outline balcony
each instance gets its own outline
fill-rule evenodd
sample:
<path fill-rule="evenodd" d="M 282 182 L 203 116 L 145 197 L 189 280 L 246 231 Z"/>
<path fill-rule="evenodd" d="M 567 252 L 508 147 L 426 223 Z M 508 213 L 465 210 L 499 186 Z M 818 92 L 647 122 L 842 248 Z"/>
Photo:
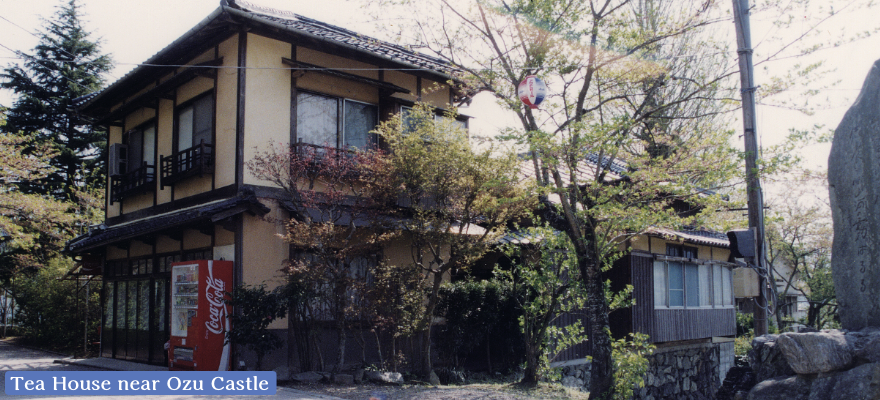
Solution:
<path fill-rule="evenodd" d="M 214 170 L 214 158 L 213 145 L 202 142 L 190 148 L 180 151 L 169 156 L 163 156 L 160 161 L 161 171 L 161 188 L 174 185 L 177 182 L 193 176 L 203 176 L 206 174 L 213 174 Z"/>
<path fill-rule="evenodd" d="M 155 167 L 144 162 L 142 166 L 138 168 L 121 175 L 111 176 L 111 203 L 118 202 L 127 197 L 147 192 L 154 190 L 155 174 Z"/>

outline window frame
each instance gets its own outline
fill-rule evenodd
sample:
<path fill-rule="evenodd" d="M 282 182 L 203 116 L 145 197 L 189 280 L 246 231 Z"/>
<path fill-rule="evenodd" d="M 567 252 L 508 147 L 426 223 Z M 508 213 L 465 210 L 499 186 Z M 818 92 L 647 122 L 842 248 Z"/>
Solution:
<path fill-rule="evenodd" d="M 678 254 L 697 254 L 696 248 L 692 248 L 694 252 L 672 251 L 667 247 L 667 255 L 656 255 L 652 265 L 654 309 L 679 309 L 687 310 L 710 309 L 729 309 L 734 307 L 732 280 L 732 272 L 730 268 L 717 262 L 698 262 L 699 259 L 679 256 Z M 676 264 L 680 265 L 682 289 L 673 289 L 670 285 L 670 278 L 672 269 L 669 264 Z M 672 291 L 682 290 L 681 305 L 672 305 Z M 687 272 L 689 268 L 695 272 L 695 278 L 689 280 Z M 695 296 L 697 305 L 689 304 L 690 295 Z M 697 290 L 696 295 L 689 289 L 696 283 Z M 705 286 L 702 278 L 707 276 L 709 285 Z M 720 282 L 720 294 L 716 288 L 716 282 Z M 725 289 L 725 276 L 727 281 L 729 288 Z M 701 274 L 701 270 L 705 271 L 705 274 Z M 663 282 L 657 282 L 660 278 Z M 664 304 L 658 304 L 661 300 Z M 705 299 L 708 304 L 704 304 Z"/>
<path fill-rule="evenodd" d="M 294 144 L 302 144 L 320 147 L 324 147 L 323 144 L 312 143 L 303 141 L 300 132 L 301 126 L 299 113 L 301 112 L 300 96 L 304 95 L 321 97 L 334 100 L 336 104 L 336 116 L 335 143 L 333 148 L 341 150 L 349 150 L 356 147 L 344 147 L 346 138 L 345 136 L 346 120 L 346 103 L 352 103 L 366 105 L 372 107 L 375 111 L 374 115 L 376 123 L 371 129 L 366 132 L 368 141 L 367 148 L 376 148 L 378 145 L 378 139 L 372 131 L 380 124 L 380 116 L 379 105 L 367 102 L 310 90 L 304 90 L 297 88 L 295 95 L 295 103 L 293 111 L 296 125 L 294 131 Z"/>
<path fill-rule="evenodd" d="M 193 97 L 174 107 L 173 135 L 172 144 L 172 153 L 176 154 L 191 148 L 199 144 L 193 143 L 196 130 L 195 126 L 196 118 L 195 105 L 206 97 L 211 97 L 208 107 L 211 113 L 209 120 L 211 124 L 210 133 L 210 141 L 205 143 L 212 146 L 216 140 L 216 97 L 214 94 L 214 89 L 210 89 Z M 190 135 L 190 146 L 185 148 L 180 148 L 180 120 L 181 115 L 186 109 L 193 107 L 193 112 L 192 131 Z"/>
<path fill-rule="evenodd" d="M 122 143 L 127 147 L 126 154 L 127 161 L 125 174 L 142 167 L 144 161 L 149 166 L 155 167 L 157 165 L 158 155 L 157 146 L 158 148 L 158 138 L 157 131 L 158 127 L 157 118 L 152 118 L 123 133 Z M 134 151 L 131 141 L 131 134 L 134 132 L 139 132 L 141 136 L 141 145 L 138 152 L 141 162 L 136 165 L 132 162 Z M 152 159 L 148 161 L 145 152 L 147 148 L 145 137 L 146 130 L 151 127 L 153 129 L 152 138 Z"/>

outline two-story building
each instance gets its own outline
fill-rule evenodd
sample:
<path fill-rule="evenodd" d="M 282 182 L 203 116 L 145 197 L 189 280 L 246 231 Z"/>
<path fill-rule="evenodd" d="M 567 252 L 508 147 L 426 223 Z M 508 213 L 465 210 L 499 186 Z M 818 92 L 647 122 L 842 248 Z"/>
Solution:
<path fill-rule="evenodd" d="M 271 144 L 365 148 L 376 144 L 377 138 L 369 132 L 381 121 L 421 100 L 443 110 L 460 99 L 448 64 L 405 48 L 287 12 L 264 8 L 242 1 L 223 0 L 219 8 L 185 34 L 106 89 L 80 99 L 79 111 L 107 128 L 109 148 L 106 217 L 103 225 L 68 243 L 70 253 L 101 261 L 104 286 L 101 355 L 107 357 L 159 364 L 168 362 L 163 346 L 169 338 L 170 264 L 182 260 L 210 259 L 234 261 L 234 284 L 282 284 L 281 264 L 290 257 L 289 245 L 277 237 L 285 228 L 276 222 L 287 218 L 279 190 L 251 176 L 244 164 Z M 266 366 L 286 365 L 295 353 L 289 348 L 267 357 Z M 280 319 L 270 326 L 284 337 L 288 322 Z M 386 259 L 397 257 L 393 247 L 382 251 Z"/>

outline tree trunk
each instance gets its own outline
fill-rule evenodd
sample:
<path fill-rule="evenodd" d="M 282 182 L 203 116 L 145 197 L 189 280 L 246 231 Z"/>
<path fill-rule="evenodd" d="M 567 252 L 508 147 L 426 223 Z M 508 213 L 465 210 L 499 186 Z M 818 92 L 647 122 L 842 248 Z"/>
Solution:
<path fill-rule="evenodd" d="M 605 295 L 600 270 L 597 264 L 590 262 L 589 256 L 578 254 L 578 262 L 588 296 L 587 303 L 587 312 L 590 324 L 589 339 L 592 345 L 592 359 L 590 389 L 591 397 L 595 396 L 599 398 L 603 395 L 609 398 L 613 393 L 613 376 L 611 346 L 609 334 L 609 308 Z"/>
<path fill-rule="evenodd" d="M 531 338 L 527 338 L 526 343 L 526 365 L 521 383 L 528 385 L 536 385 L 538 382 L 538 369 L 539 361 L 538 346 Z"/>
<path fill-rule="evenodd" d="M 344 321 L 337 321 L 337 339 L 338 343 L 336 360 L 336 364 L 334 368 L 334 373 L 340 373 L 343 371 L 345 359 L 346 335 Z"/>
<path fill-rule="evenodd" d="M 431 349 L 431 331 L 433 319 L 433 313 L 439 301 L 439 290 L 442 283 L 443 274 L 446 268 L 442 268 L 437 272 L 433 272 L 433 277 L 432 290 L 423 317 L 421 330 L 423 335 L 420 345 L 420 364 L 421 362 L 420 372 L 424 378 L 428 378 L 432 372 Z"/>

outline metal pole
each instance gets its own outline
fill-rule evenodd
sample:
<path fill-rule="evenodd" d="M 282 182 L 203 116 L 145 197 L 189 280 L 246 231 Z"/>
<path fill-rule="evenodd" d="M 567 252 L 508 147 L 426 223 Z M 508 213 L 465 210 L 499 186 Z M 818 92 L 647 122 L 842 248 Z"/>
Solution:
<path fill-rule="evenodd" d="M 737 40 L 740 72 L 745 148 L 749 227 L 754 228 L 756 239 L 756 255 L 755 259 L 759 276 L 759 295 L 756 300 L 757 304 L 754 315 L 756 335 L 763 335 L 767 333 L 767 300 L 765 294 L 765 278 L 767 270 L 765 266 L 763 202 L 757 163 L 758 150 L 757 143 L 754 93 L 756 89 L 754 82 L 749 16 L 749 0 L 733 0 L 734 18 Z"/>

